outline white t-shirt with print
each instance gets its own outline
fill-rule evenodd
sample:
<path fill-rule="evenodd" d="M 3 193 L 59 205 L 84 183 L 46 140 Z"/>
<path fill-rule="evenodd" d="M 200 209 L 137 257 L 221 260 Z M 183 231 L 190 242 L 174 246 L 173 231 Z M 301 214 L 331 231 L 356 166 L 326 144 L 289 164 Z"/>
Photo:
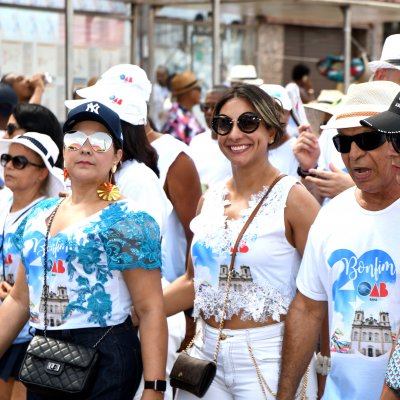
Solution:
<path fill-rule="evenodd" d="M 47 278 L 49 294 L 47 304 L 49 324 L 48 329 L 67 329 L 97 327 L 102 327 L 120 324 L 130 315 L 132 303 L 130 294 L 123 278 L 122 271 L 136 268 L 153 269 L 161 267 L 161 252 L 159 227 L 153 218 L 146 213 L 138 210 L 138 205 L 127 199 L 112 203 L 96 213 L 66 228 L 49 239 L 47 249 Z M 47 227 L 46 220 L 61 200 L 57 199 L 48 199 L 37 204 L 19 226 L 14 237 L 17 246 L 22 253 L 22 260 L 28 279 L 30 302 L 30 325 L 36 328 L 44 329 L 44 302 L 43 295 L 44 273 L 44 244 Z"/>
<path fill-rule="evenodd" d="M 307 243 L 297 281 L 299 291 L 309 298 L 318 301 L 328 301 L 331 355 L 331 370 L 327 378 L 324 399 L 378 399 L 384 382 L 384 376 L 394 338 L 400 326 L 400 286 L 398 281 L 400 270 L 399 228 L 400 224 L 400 199 L 381 211 L 368 211 L 360 207 L 355 198 L 355 188 L 353 187 L 334 198 L 321 210 L 310 230 Z"/>

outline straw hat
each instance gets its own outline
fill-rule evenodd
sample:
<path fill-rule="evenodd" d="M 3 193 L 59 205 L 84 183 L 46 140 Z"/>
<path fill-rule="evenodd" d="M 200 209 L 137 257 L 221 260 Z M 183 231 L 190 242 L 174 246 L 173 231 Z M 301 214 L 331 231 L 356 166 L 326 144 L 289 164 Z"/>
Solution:
<path fill-rule="evenodd" d="M 344 100 L 338 108 L 334 115 L 334 119 L 327 124 L 320 127 L 323 129 L 340 129 L 357 127 L 362 126 L 360 120 L 365 119 L 388 109 L 394 97 L 396 96 L 400 89 L 399 85 L 390 81 L 373 81 L 364 83 L 350 85 L 346 96 Z"/>
<path fill-rule="evenodd" d="M 400 91 L 395 97 L 390 106 L 388 110 L 369 118 L 360 121 L 362 125 L 367 127 L 371 127 L 381 132 L 388 133 L 393 133 L 400 134 Z"/>
<path fill-rule="evenodd" d="M 321 90 L 321 91 L 317 99 L 304 105 L 305 109 L 311 109 L 319 111 L 330 114 L 334 114 L 334 110 L 343 99 L 344 95 L 341 91 L 337 90 Z"/>
<path fill-rule="evenodd" d="M 400 69 L 400 34 L 396 34 L 387 37 L 384 43 L 380 60 L 377 60 L 369 62 L 369 67 L 374 73 L 378 68 L 395 69 Z"/>
<path fill-rule="evenodd" d="M 48 178 L 44 188 L 43 193 L 46 197 L 59 197 L 59 193 L 65 191 L 65 186 L 59 169 L 55 167 L 55 163 L 58 157 L 59 153 L 58 147 L 51 138 L 47 135 L 35 132 L 27 132 L 12 139 L 0 139 L 0 154 L 8 153 L 11 144 L 15 143 L 20 144 L 30 149 L 39 155 L 49 172 Z M 4 178 L 4 168 L 0 167 L 1 177 Z"/>
<path fill-rule="evenodd" d="M 189 71 L 185 71 L 185 72 L 177 74 L 171 79 L 170 84 L 171 92 L 173 96 L 176 96 L 187 92 L 191 90 L 196 87 L 200 87 L 200 84 L 193 72 Z"/>

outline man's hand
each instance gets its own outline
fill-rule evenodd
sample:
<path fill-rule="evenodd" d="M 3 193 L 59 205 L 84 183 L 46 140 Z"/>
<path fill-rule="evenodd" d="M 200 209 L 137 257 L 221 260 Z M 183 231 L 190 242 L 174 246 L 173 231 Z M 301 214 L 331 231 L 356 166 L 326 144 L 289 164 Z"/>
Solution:
<path fill-rule="evenodd" d="M 306 124 L 301 124 L 298 129 L 299 131 L 299 135 L 295 144 L 293 150 L 295 156 L 299 162 L 300 166 L 303 170 L 308 170 L 316 165 L 317 165 L 320 154 L 320 149 L 318 139 L 315 134 L 311 130 L 310 125 Z"/>
<path fill-rule="evenodd" d="M 331 199 L 342 192 L 350 187 L 354 186 L 354 182 L 350 176 L 350 175 L 344 172 L 337 168 L 331 163 L 329 165 L 330 171 L 325 171 L 311 168 L 309 172 L 316 176 L 309 176 L 305 178 L 306 182 L 313 184 L 317 189 L 319 193 L 322 197 L 326 197 Z"/>

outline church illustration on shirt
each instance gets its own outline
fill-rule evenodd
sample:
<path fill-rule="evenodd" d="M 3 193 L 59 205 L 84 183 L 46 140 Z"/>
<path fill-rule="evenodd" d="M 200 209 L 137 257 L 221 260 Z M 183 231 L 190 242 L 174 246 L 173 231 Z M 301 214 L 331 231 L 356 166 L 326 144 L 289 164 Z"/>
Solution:
<path fill-rule="evenodd" d="M 388 313 L 383 311 L 379 312 L 379 320 L 371 316 L 366 318 L 363 310 L 356 310 L 354 316 L 351 333 L 351 341 L 343 341 L 342 338 L 344 335 L 340 329 L 336 328 L 331 338 L 331 351 L 341 353 L 360 353 L 367 357 L 378 357 L 386 353 L 391 351 L 392 346 L 395 335 L 392 331 Z"/>
<path fill-rule="evenodd" d="M 57 292 L 50 291 L 48 292 L 47 307 L 47 315 L 48 323 L 50 327 L 58 326 L 62 325 L 66 321 L 62 320 L 69 302 L 69 300 L 66 286 L 57 286 Z M 40 314 L 45 312 L 45 298 L 44 296 L 45 288 L 43 288 L 40 304 L 39 310 Z"/>
<path fill-rule="evenodd" d="M 252 285 L 253 279 L 251 274 L 251 270 L 249 266 L 241 265 L 240 267 L 240 271 L 233 270 L 232 274 L 231 283 L 231 287 L 236 291 L 243 291 L 247 287 Z M 225 288 L 228 278 L 229 266 L 225 264 L 220 265 L 219 284 L 219 288 Z"/>

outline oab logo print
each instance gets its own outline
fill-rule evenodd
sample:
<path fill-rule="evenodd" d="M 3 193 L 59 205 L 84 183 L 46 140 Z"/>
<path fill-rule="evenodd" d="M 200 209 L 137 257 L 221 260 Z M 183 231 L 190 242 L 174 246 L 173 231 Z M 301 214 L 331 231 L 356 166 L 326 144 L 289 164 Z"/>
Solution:
<path fill-rule="evenodd" d="M 334 276 L 338 277 L 333 283 L 332 293 L 334 312 L 332 323 L 331 351 L 342 353 L 360 353 L 369 357 L 377 357 L 390 350 L 395 333 L 390 320 L 390 307 L 389 296 L 396 281 L 396 271 L 395 264 L 391 257 L 385 252 L 377 249 L 368 251 L 359 256 L 347 249 L 341 249 L 333 252 L 328 260 L 330 267 L 334 269 Z"/>

